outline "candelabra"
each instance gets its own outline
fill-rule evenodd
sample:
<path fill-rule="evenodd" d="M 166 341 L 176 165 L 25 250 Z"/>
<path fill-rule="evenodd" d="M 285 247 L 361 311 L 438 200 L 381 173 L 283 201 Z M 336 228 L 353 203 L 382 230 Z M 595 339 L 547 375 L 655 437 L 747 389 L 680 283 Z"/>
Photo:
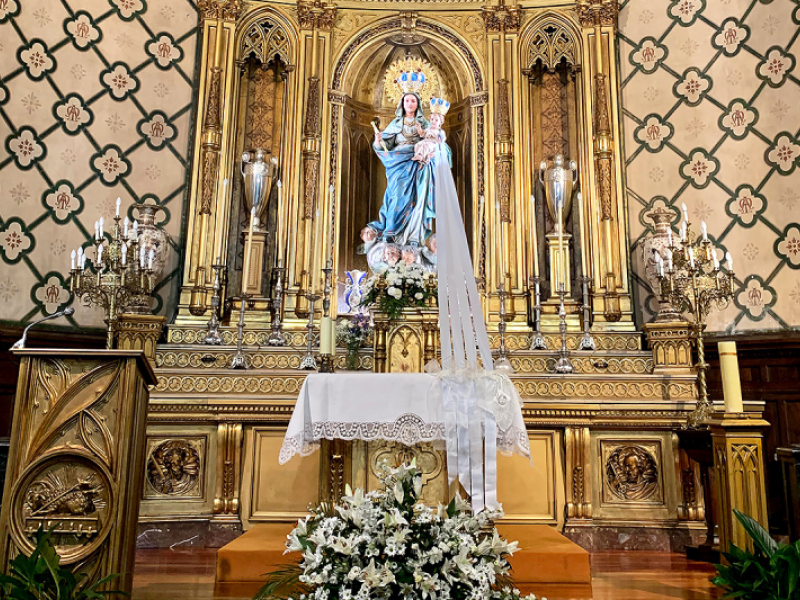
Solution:
<path fill-rule="evenodd" d="M 221 264 L 221 258 L 217 258 L 217 263 L 212 265 L 214 272 L 213 294 L 211 302 L 211 316 L 207 324 L 207 333 L 203 339 L 203 343 L 207 345 L 219 345 L 223 342 L 219 332 L 219 324 L 220 296 L 222 272 L 225 268 L 225 264 Z"/>
<path fill-rule="evenodd" d="M 271 331 L 268 338 L 268 345 L 281 347 L 286 345 L 286 338 L 282 330 L 283 301 L 284 297 L 283 290 L 283 281 L 285 268 L 281 267 L 275 267 L 273 271 L 275 278 L 275 293 L 272 305 L 272 310 Z"/>
<path fill-rule="evenodd" d="M 583 304 L 582 308 L 583 314 L 583 334 L 578 347 L 579 350 L 585 350 L 596 351 L 596 344 L 590 332 L 590 324 L 591 306 L 589 303 L 589 284 L 591 280 L 588 276 L 581 277 L 583 296 Z"/>
<path fill-rule="evenodd" d="M 687 419 L 687 428 L 698 428 L 708 419 L 712 411 L 712 405 L 708 398 L 706 378 L 707 365 L 705 358 L 703 337 L 708 315 L 712 308 L 725 309 L 733 296 L 734 276 L 732 260 L 728 252 L 726 271 L 721 269 L 715 250 L 707 236 L 706 224 L 701 222 L 702 238 L 693 243 L 685 205 L 683 206 L 685 220 L 681 226 L 680 242 L 676 245 L 671 238 L 667 247 L 666 262 L 657 252 L 655 261 L 661 288 L 662 298 L 666 299 L 678 314 L 689 313 L 693 316 L 698 355 L 696 367 L 699 385 L 699 397 L 696 407 Z"/>
<path fill-rule="evenodd" d="M 139 223 L 134 219 L 132 229 L 127 216 L 121 228 L 119 212 L 121 201 L 118 197 L 116 214 L 110 239 L 105 237 L 103 229 L 104 221 L 102 217 L 95 224 L 95 234 L 94 238 L 95 256 L 91 264 L 82 247 L 71 252 L 70 288 L 76 297 L 80 297 L 85 306 L 91 303 L 101 305 L 106 314 L 107 334 L 106 348 L 114 348 L 116 328 L 119 316 L 135 305 L 148 305 L 153 288 L 154 273 L 153 266 L 155 256 L 153 248 L 147 253 L 139 232 Z"/>
<path fill-rule="evenodd" d="M 323 320 L 320 327 L 329 327 L 330 312 L 332 285 L 332 267 L 330 261 L 327 266 L 323 269 L 324 275 L 323 300 Z M 334 373 L 334 354 L 326 349 L 320 348 L 319 365 L 319 372 L 324 373 Z M 329 328 L 327 335 L 332 335 Z"/>
<path fill-rule="evenodd" d="M 537 349 L 542 350 L 547 348 L 546 341 L 541 332 L 541 302 L 540 279 L 537 275 L 531 278 L 534 289 L 534 328 L 533 337 L 530 345 L 531 349 Z"/>
<path fill-rule="evenodd" d="M 555 369 L 557 374 L 571 374 L 574 370 L 573 365 L 569 356 L 569 352 L 567 346 L 567 327 L 566 318 L 565 299 L 566 293 L 563 281 L 559 286 L 558 294 L 560 298 L 559 317 L 560 319 L 559 328 L 561 336 L 561 346 Z"/>
<path fill-rule="evenodd" d="M 299 366 L 299 370 L 317 370 L 317 363 L 313 354 L 314 330 L 314 304 L 323 296 L 313 292 L 307 292 L 305 297 L 309 303 L 308 321 L 306 326 L 307 332 L 307 345 L 306 354 Z"/>
<path fill-rule="evenodd" d="M 510 374 L 514 372 L 513 367 L 508 357 L 508 352 L 506 348 L 506 341 L 505 339 L 507 326 L 507 322 L 513 319 L 514 315 L 507 314 L 506 309 L 506 300 L 507 294 L 505 291 L 502 281 L 498 288 L 498 297 L 500 302 L 498 331 L 500 336 L 500 343 L 497 360 L 495 360 L 494 365 L 495 370 L 506 372 Z"/>

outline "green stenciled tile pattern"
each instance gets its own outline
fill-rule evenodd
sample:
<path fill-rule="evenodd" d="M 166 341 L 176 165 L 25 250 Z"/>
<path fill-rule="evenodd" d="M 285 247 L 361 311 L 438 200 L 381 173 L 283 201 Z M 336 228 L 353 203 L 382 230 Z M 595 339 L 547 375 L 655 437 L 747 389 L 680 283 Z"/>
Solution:
<path fill-rule="evenodd" d="M 620 55 L 625 153 L 635 286 L 643 322 L 652 320 L 656 307 L 650 287 L 643 274 L 640 243 L 654 228 L 646 214 L 659 205 L 674 210 L 676 233 L 682 204 L 686 203 L 696 234 L 702 219 L 708 223 L 709 235 L 720 249 L 732 252 L 737 280 L 733 303 L 724 311 L 711 314 L 710 331 L 782 330 L 800 327 L 800 102 L 800 72 L 796 66 L 800 55 L 800 2 L 793 0 L 622 0 L 620 16 Z"/>
<path fill-rule="evenodd" d="M 177 290 L 183 242 L 181 222 L 186 185 L 196 51 L 198 14 L 194 1 L 186 0 L 3 0 L 0 4 L 0 280 L 0 321 L 26 322 L 57 311 L 76 301 L 68 290 L 69 251 L 91 243 L 95 221 L 102 215 L 108 224 L 114 215 L 116 198 L 121 196 L 124 206 L 153 203 L 162 207 L 160 224 L 170 236 L 171 249 L 162 280 L 158 283 L 154 312 L 169 313 Z M 102 326 L 102 312 L 80 306 L 68 322 L 73 326 Z"/>

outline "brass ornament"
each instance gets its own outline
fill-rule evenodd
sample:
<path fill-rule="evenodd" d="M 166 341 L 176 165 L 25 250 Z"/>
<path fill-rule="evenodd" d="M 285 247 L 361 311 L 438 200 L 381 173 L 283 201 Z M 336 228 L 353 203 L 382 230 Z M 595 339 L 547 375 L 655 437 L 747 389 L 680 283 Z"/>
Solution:
<path fill-rule="evenodd" d="M 653 499 L 659 492 L 659 473 L 655 458 L 643 448 L 638 446 L 623 446 L 615 450 L 608 458 L 606 462 L 606 476 L 608 488 L 618 499 L 626 501 L 645 501 Z"/>
<path fill-rule="evenodd" d="M 611 26 L 616 28 L 618 22 L 619 8 L 619 0 L 577 0 L 577 6 L 578 16 L 582 26 L 586 27 L 597 26 Z"/>
<path fill-rule="evenodd" d="M 12 537 L 17 545 L 31 553 L 35 547 L 35 534 L 40 526 L 45 529 L 58 525 L 54 531 L 54 545 L 62 561 L 71 564 L 86 558 L 97 549 L 109 531 L 112 520 L 109 516 L 114 507 L 111 480 L 105 468 L 89 457 L 77 456 L 50 456 L 31 465 L 21 478 L 11 497 L 13 515 L 12 522 Z"/>
<path fill-rule="evenodd" d="M 522 14 L 522 9 L 518 6 L 509 6 L 501 3 L 500 5 L 482 8 L 482 15 L 487 33 L 496 33 L 500 32 L 511 33 L 518 31 L 521 22 Z"/>
<path fill-rule="evenodd" d="M 242 8 L 242 4 L 241 0 L 198 0 L 197 7 L 201 17 L 201 28 L 202 26 L 202 20 L 209 19 L 216 19 L 235 20 L 239 15 Z"/>
<path fill-rule="evenodd" d="M 198 449 L 190 441 L 183 439 L 172 439 L 161 443 L 151 451 L 147 461 L 146 470 L 147 481 L 152 488 L 160 494 L 172 496 L 197 496 L 199 487 L 200 467 L 201 458 Z"/>
<path fill-rule="evenodd" d="M 300 0 L 297 4 L 297 10 L 298 20 L 301 28 L 308 29 L 319 29 L 325 31 L 330 31 L 334 25 L 336 18 L 336 7 L 333 3 L 329 3 L 321 0 L 314 0 L 308 1 Z"/>

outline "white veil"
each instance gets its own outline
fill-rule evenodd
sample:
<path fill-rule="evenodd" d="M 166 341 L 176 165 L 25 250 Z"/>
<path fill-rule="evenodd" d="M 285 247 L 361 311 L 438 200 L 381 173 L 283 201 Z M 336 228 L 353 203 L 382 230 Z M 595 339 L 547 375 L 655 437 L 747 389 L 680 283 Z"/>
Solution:
<path fill-rule="evenodd" d="M 456 190 L 444 144 L 438 144 L 435 160 L 435 196 L 437 248 L 439 321 L 442 364 L 439 389 L 446 431 L 448 472 L 451 483 L 457 478 L 471 496 L 473 508 L 477 513 L 486 508 L 493 510 L 499 508 L 497 497 L 497 450 L 531 456 L 521 412 L 521 403 L 517 392 L 508 376 L 493 371 L 491 352 Z"/>

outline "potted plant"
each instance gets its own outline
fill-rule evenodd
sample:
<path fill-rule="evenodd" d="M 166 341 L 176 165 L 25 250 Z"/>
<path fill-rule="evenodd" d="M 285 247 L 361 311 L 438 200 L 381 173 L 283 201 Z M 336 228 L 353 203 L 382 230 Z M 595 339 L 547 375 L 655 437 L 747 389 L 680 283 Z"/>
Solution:
<path fill-rule="evenodd" d="M 357 370 L 359 357 L 358 352 L 361 347 L 367 343 L 371 336 L 372 332 L 368 316 L 363 314 L 358 314 L 350 318 L 342 318 L 337 321 L 336 332 L 336 343 L 343 345 L 347 348 L 346 368 L 349 370 Z"/>
<path fill-rule="evenodd" d="M 59 557 L 51 540 L 53 531 L 57 525 L 45 530 L 40 526 L 36 534 L 36 547 L 29 556 L 21 553 L 14 557 L 9 564 L 8 572 L 0 575 L 0 598 L 10 600 L 98 600 L 116 594 L 124 594 L 118 591 L 99 590 L 103 585 L 117 577 L 115 573 L 87 586 L 85 580 L 88 576 L 84 573 L 75 574 L 69 569 L 60 565 Z"/>
<path fill-rule="evenodd" d="M 726 590 L 725 598 L 735 598 L 743 600 L 800 600 L 800 540 L 790 544 L 778 544 L 756 520 L 734 509 L 735 515 L 753 542 L 754 552 L 739 548 L 731 543 L 730 551 L 722 553 L 729 564 L 716 566 L 718 573 L 711 582 Z"/>

